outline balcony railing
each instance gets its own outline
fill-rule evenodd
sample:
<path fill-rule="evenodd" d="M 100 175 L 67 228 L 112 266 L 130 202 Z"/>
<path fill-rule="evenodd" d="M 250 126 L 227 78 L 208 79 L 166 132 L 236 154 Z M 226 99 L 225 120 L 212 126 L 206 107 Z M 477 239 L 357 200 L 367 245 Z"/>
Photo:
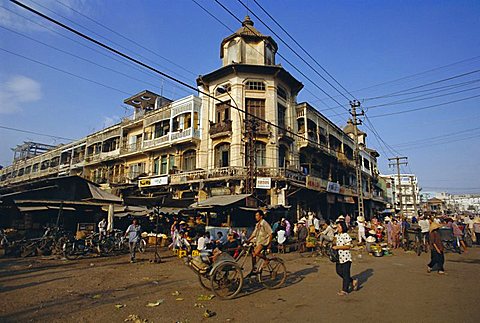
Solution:
<path fill-rule="evenodd" d="M 179 184 L 204 180 L 206 181 L 211 180 L 216 180 L 226 178 L 242 178 L 247 176 L 247 167 L 239 166 L 231 166 L 227 167 L 223 167 L 210 170 L 197 170 L 173 174 L 170 175 L 170 184 Z M 298 172 L 282 168 L 258 167 L 256 170 L 256 176 L 262 177 L 285 178 L 301 183 L 305 183 L 305 176 Z"/>
<path fill-rule="evenodd" d="M 146 149 L 152 147 L 160 146 L 165 143 L 169 142 L 169 134 L 163 136 L 149 140 L 144 140 L 143 143 L 143 148 Z"/>
<path fill-rule="evenodd" d="M 120 153 L 123 154 L 136 152 L 141 150 L 142 147 L 141 142 L 134 142 L 136 143 L 132 143 L 124 145 L 121 149 Z"/>
<path fill-rule="evenodd" d="M 209 135 L 217 137 L 223 135 L 228 135 L 232 130 L 232 121 L 230 120 L 229 120 L 217 123 L 210 122 L 210 124 Z"/>

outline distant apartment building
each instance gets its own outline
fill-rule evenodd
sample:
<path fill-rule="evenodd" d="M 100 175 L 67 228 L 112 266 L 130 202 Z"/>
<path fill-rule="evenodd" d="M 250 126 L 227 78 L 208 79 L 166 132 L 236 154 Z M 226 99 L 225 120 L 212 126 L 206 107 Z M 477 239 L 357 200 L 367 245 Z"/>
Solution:
<path fill-rule="evenodd" d="M 350 123 L 342 130 L 307 102 L 297 103 L 297 95 L 304 85 L 280 65 L 274 63 L 278 44 L 270 37 L 260 33 L 247 16 L 240 29 L 223 40 L 220 47 L 221 68 L 197 78 L 197 85 L 202 94 L 172 101 L 150 91 L 143 91 L 123 101 L 135 109 L 134 117 L 66 145 L 59 146 L 39 155 L 19 160 L 0 171 L 0 187 L 52 176 L 78 175 L 100 184 L 105 188 L 122 195 L 154 196 L 160 194 L 167 194 L 177 199 L 205 200 L 213 196 L 244 194 L 250 170 L 249 157 L 254 159 L 254 186 L 255 204 L 271 206 L 284 205 L 299 216 L 310 210 L 326 218 L 356 211 L 357 199 L 354 151 L 354 128 Z M 366 214 L 367 218 L 385 207 L 385 182 L 379 182 L 377 164 L 378 153 L 366 146 L 366 134 L 358 130 Z M 406 210 L 413 210 L 413 200 L 408 198 L 409 187 L 406 183 L 402 185 Z M 253 135 L 248 125 L 249 114 L 267 121 L 256 123 Z M 408 183 L 415 183 L 413 190 L 418 194 L 415 176 L 403 175 L 408 177 Z"/>
<path fill-rule="evenodd" d="M 451 212 L 467 212 L 480 213 L 480 194 L 453 194 L 446 192 L 439 192 L 441 193 L 436 193 L 435 198 L 442 200 L 446 204 L 446 208 Z"/>
<path fill-rule="evenodd" d="M 416 214 L 420 209 L 420 204 L 421 200 L 420 197 L 417 177 L 413 174 L 400 174 L 400 180 L 398 174 L 393 174 L 389 175 L 380 175 L 380 177 L 384 179 L 386 183 L 386 194 L 388 203 L 397 210 L 402 212 L 408 216 Z"/>

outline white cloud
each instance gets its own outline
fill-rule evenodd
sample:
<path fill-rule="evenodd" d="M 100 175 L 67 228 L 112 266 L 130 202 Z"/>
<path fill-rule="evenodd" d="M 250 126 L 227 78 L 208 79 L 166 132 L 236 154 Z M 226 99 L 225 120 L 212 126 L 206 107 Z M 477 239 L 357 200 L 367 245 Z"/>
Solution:
<path fill-rule="evenodd" d="M 48 32 L 49 30 L 40 26 L 40 25 L 52 28 L 54 27 L 47 22 L 41 19 L 39 19 L 25 9 L 17 6 L 5 0 L 0 1 L 5 8 L 0 8 L 0 25 L 19 31 L 26 32 Z M 49 16 L 59 18 L 45 8 L 47 8 L 60 15 L 65 16 L 76 16 L 77 14 L 67 7 L 70 7 L 89 16 L 91 11 L 87 5 L 87 0 L 58 0 L 65 5 L 63 5 L 57 2 L 57 0 L 40 0 L 38 5 L 34 3 L 25 3 L 29 6 Z M 34 23 L 20 16 L 26 17 L 36 22 Z"/>
<path fill-rule="evenodd" d="M 42 98 L 41 84 L 33 79 L 20 75 L 16 75 L 2 83 L 0 83 L 0 114 L 12 114 L 21 111 L 23 104 L 37 101 Z"/>

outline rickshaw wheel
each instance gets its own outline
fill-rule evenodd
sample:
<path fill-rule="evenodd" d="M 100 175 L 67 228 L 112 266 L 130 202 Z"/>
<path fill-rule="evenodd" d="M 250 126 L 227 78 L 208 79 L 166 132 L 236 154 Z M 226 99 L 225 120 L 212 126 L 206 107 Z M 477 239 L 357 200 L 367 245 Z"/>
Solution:
<path fill-rule="evenodd" d="M 239 293 L 243 286 L 243 278 L 242 271 L 239 265 L 233 262 L 224 262 L 226 263 L 219 264 L 214 270 L 210 278 L 211 282 L 211 289 L 218 298 L 225 299 L 232 299 Z"/>
<path fill-rule="evenodd" d="M 209 278 L 201 274 L 198 274 L 199 281 L 201 286 L 205 289 L 209 291 L 211 291 L 212 290 L 210 280 Z"/>
<path fill-rule="evenodd" d="M 274 289 L 279 287 L 284 284 L 287 274 L 286 266 L 282 260 L 278 258 L 271 258 L 268 264 L 264 265 L 258 275 L 259 282 L 267 289 Z"/>

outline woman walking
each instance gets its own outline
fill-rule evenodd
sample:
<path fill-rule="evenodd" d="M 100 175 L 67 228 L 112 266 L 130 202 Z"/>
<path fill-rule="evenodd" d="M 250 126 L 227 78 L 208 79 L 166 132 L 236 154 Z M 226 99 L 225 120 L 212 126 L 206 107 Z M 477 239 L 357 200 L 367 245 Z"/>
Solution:
<path fill-rule="evenodd" d="M 350 290 L 350 286 L 352 286 L 352 290 L 356 291 L 358 287 L 358 279 L 353 280 L 351 277 L 351 270 L 352 258 L 350 250 L 352 238 L 348 234 L 348 229 L 346 224 L 343 220 L 337 223 L 337 230 L 338 234 L 336 236 L 336 245 L 331 248 L 338 250 L 339 255 L 339 259 L 336 265 L 336 272 L 342 279 L 342 290 L 338 292 L 338 296 L 344 296 L 348 294 Z"/>

